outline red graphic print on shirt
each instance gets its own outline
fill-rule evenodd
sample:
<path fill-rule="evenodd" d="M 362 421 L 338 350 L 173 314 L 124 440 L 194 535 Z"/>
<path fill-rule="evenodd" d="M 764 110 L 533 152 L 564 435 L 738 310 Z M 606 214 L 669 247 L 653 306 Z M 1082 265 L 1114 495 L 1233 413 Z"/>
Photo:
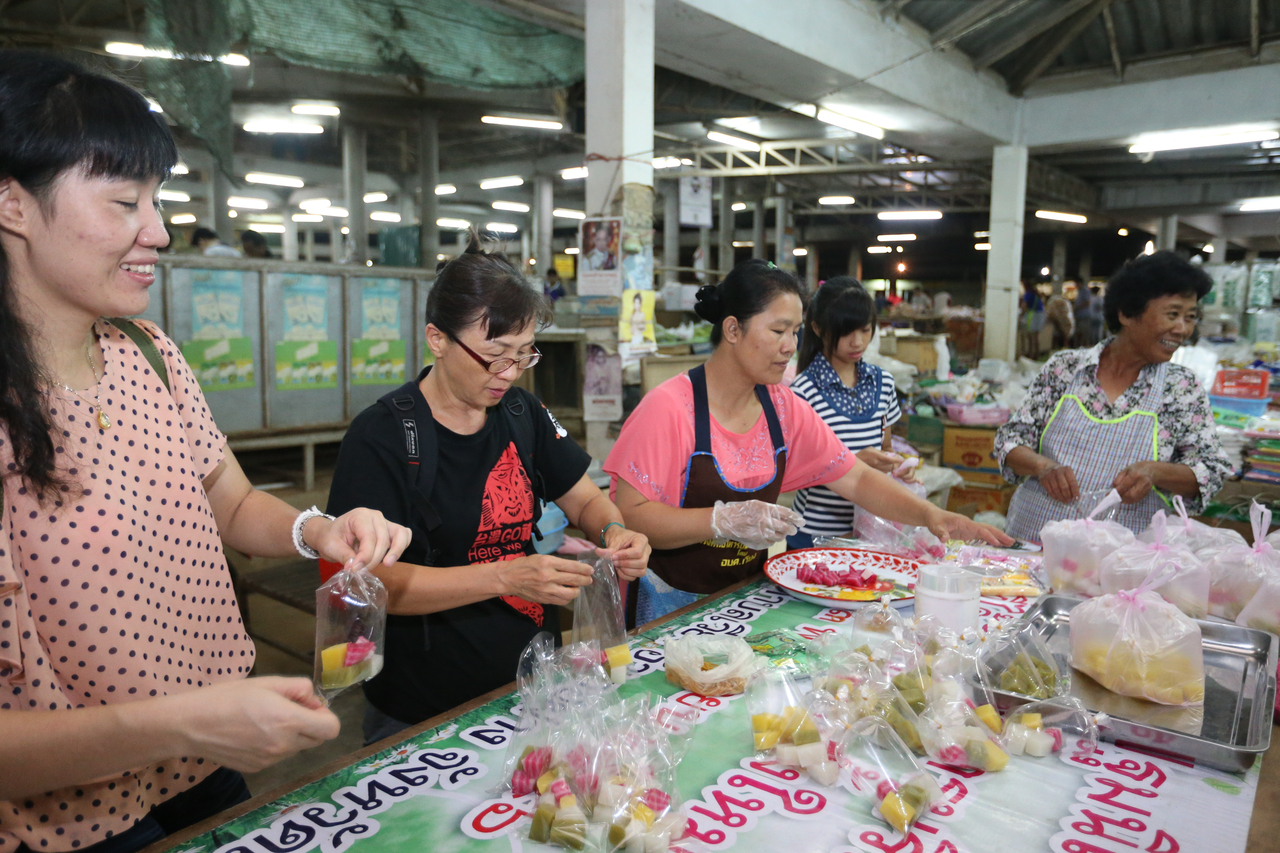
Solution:
<path fill-rule="evenodd" d="M 468 554 L 469 563 L 478 563 L 511 560 L 524 556 L 524 544 L 532 537 L 533 497 L 532 487 L 513 443 L 509 443 L 498 461 L 490 472 L 485 486 L 476 538 Z M 539 626 L 543 625 L 544 614 L 542 605 L 511 595 L 501 597 L 505 603 L 530 618 Z"/>

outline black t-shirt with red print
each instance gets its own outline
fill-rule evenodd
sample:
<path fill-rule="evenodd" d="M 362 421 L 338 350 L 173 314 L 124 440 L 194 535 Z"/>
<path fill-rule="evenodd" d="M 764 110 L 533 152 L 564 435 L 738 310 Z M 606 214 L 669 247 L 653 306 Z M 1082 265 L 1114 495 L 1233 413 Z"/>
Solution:
<path fill-rule="evenodd" d="M 404 723 L 416 724 L 513 680 L 520 653 L 536 633 L 545 630 L 559 636 L 557 609 L 507 595 L 433 614 L 425 620 L 416 616 L 389 616 L 386 655 L 382 673 L 366 685 L 366 697 L 380 711 Z M 472 435 L 459 435 L 436 423 L 437 465 L 430 501 L 443 522 L 431 534 L 432 565 L 455 566 L 511 560 L 532 552 L 534 491 L 513 442 L 505 402 L 491 409 L 483 429 Z M 404 427 L 388 408 L 377 403 L 355 418 L 342 444 L 327 508 L 335 516 L 357 507 L 378 508 L 389 520 L 411 527 L 415 539 L 402 558 L 405 563 L 427 564 L 426 531 L 407 487 Z M 591 458 L 574 442 L 536 398 L 519 388 L 507 392 L 521 396 L 534 425 L 530 464 L 541 477 L 548 501 L 562 496 L 582 478 Z"/>

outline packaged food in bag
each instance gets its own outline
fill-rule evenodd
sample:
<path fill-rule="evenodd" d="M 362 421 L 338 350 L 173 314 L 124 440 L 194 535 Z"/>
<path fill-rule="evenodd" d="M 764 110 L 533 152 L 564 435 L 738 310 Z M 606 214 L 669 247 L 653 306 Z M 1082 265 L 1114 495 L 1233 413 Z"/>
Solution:
<path fill-rule="evenodd" d="M 781 764 L 796 767 L 801 765 L 799 748 L 819 742 L 821 737 L 815 722 L 810 716 L 802 700 L 802 694 L 791 675 L 782 670 L 767 667 L 752 674 L 746 686 L 746 701 L 751 720 L 754 747 L 758 757 L 771 757 Z"/>
<path fill-rule="evenodd" d="M 868 650 L 873 651 L 886 641 L 906 642 L 912 638 L 912 630 L 909 621 L 892 605 L 890 596 L 882 596 L 879 600 L 865 604 L 856 611 L 852 623 L 850 641 L 855 648 L 865 646 Z"/>
<path fill-rule="evenodd" d="M 687 635 L 683 637 L 668 637 L 664 646 L 666 679 L 687 690 L 709 697 L 735 695 L 744 692 L 748 678 L 759 666 L 755 653 L 745 641 L 737 637 L 701 635 Z"/>
<path fill-rule="evenodd" d="M 914 712 L 919 713 L 924 709 L 926 702 L 926 692 L 930 686 L 931 680 L 929 665 L 922 650 L 913 641 L 907 642 L 890 641 L 883 644 L 876 650 L 872 658 L 886 678 L 899 692 Z"/>
<path fill-rule="evenodd" d="M 382 671 L 387 607 L 387 592 L 380 580 L 365 568 L 349 564 L 336 573 L 316 590 L 316 637 L 313 680 L 317 691 L 327 703 L 344 690 L 373 677 Z"/>
<path fill-rule="evenodd" d="M 881 518 L 860 507 L 855 507 L 854 531 L 859 538 L 879 549 L 911 559 L 940 559 L 947 553 L 944 544 L 925 527 L 904 525 Z"/>
<path fill-rule="evenodd" d="M 612 681 L 618 685 L 627 681 L 627 668 L 633 661 L 626 633 L 624 608 L 614 565 L 608 557 L 595 556 L 582 560 L 593 566 L 592 583 L 580 589 L 574 604 L 574 613 L 570 642 L 596 641 L 600 647 L 604 658 L 603 663 Z"/>
<path fill-rule="evenodd" d="M 848 729 L 857 719 L 849 706 L 824 690 L 813 690 L 803 698 L 804 706 L 819 733 L 818 741 L 796 747 L 795 757 L 798 764 L 812 780 L 824 786 L 830 787 L 838 781 L 839 767 L 836 761 L 835 747 Z"/>
<path fill-rule="evenodd" d="M 1085 756 L 1093 754 L 1097 749 L 1100 726 L 1106 721 L 1106 715 L 1092 713 L 1076 697 L 1060 696 L 1017 706 L 1006 715 L 1000 741 L 1006 752 L 1012 755 L 1023 755 L 1039 758 L 1044 757 L 1070 746 L 1074 754 Z"/>
<path fill-rule="evenodd" d="M 1086 518 L 1046 522 L 1041 531 L 1044 565 L 1050 587 L 1058 593 L 1094 596 L 1101 594 L 1099 570 L 1102 559 L 1117 549 L 1134 541 L 1134 533 L 1121 524 L 1100 517 L 1123 501 L 1118 492 L 1112 489 Z"/>
<path fill-rule="evenodd" d="M 1183 499 L 1180 495 L 1173 495 L 1172 502 L 1178 517 L 1169 519 L 1167 530 L 1163 532 L 1164 541 L 1170 545 L 1179 545 L 1188 549 L 1205 559 L 1201 551 L 1215 552 L 1225 548 L 1237 546 L 1247 546 L 1245 539 L 1240 533 L 1230 528 L 1213 527 L 1190 517 Z M 1140 541 L 1155 542 L 1156 532 L 1149 528 L 1137 537 Z"/>
<path fill-rule="evenodd" d="M 678 784 L 677 771 L 681 756 L 661 731 L 654 726 L 651 715 L 641 713 L 615 735 L 614 748 L 611 752 L 614 763 L 608 775 L 601 773 L 600 799 L 592 820 L 604 825 L 599 847 L 607 853 L 663 853 L 685 836 L 687 825 Z"/>
<path fill-rule="evenodd" d="M 1033 625 L 1019 624 L 1004 632 L 983 658 L 984 667 L 995 684 L 1000 690 L 1042 700 L 1065 693 L 1070 685 L 1069 672 L 1064 673 L 1059 661 L 1049 649 L 1042 634 Z"/>
<path fill-rule="evenodd" d="M 884 720 L 874 717 L 869 717 L 855 723 L 845 734 L 836 749 L 841 772 L 847 772 L 853 789 L 858 796 L 872 805 L 873 812 L 903 836 L 908 835 L 915 824 L 932 806 L 942 800 L 942 793 L 933 776 L 923 769 L 912 753 Z"/>
<path fill-rule="evenodd" d="M 1236 617 L 1236 624 L 1244 627 L 1267 631 L 1274 634 L 1280 634 L 1280 570 L 1268 570 L 1263 581 L 1249 601 Z"/>
<path fill-rule="evenodd" d="M 1267 535 L 1272 517 L 1271 510 L 1254 500 L 1250 507 L 1250 519 L 1254 537 L 1252 546 L 1242 544 L 1225 547 L 1215 551 L 1201 552 L 1207 561 L 1210 578 L 1209 614 L 1234 621 L 1258 591 L 1269 574 L 1280 572 L 1280 551 Z"/>
<path fill-rule="evenodd" d="M 955 703 L 963 704 L 994 733 L 999 733 L 1001 726 L 1000 717 L 996 707 L 994 689 L 974 647 L 959 647 L 945 650 L 934 659 L 931 671 L 932 682 L 926 693 L 926 710 L 930 707 L 948 707 Z"/>
<path fill-rule="evenodd" d="M 1008 765 L 1008 755 L 996 740 L 996 734 L 968 703 L 962 700 L 932 702 L 920 717 L 920 732 L 924 747 L 930 758 L 953 767 L 994 772 L 1002 771 Z"/>
<path fill-rule="evenodd" d="M 916 616 L 911 629 L 927 663 L 944 649 L 957 647 L 960 643 L 960 634 L 937 617 L 933 615 Z"/>
<path fill-rule="evenodd" d="M 1114 551 L 1102 560 L 1099 573 L 1103 592 L 1108 594 L 1135 588 L 1160 567 L 1168 565 L 1173 569 L 1164 583 L 1152 589 L 1193 619 L 1204 619 L 1209 612 L 1210 570 L 1190 549 L 1181 545 L 1169 544 L 1166 532 L 1170 525 L 1162 509 L 1155 513 L 1145 534 L 1150 534 L 1150 541 L 1139 539 Z"/>
<path fill-rule="evenodd" d="M 1072 666 L 1118 694 L 1146 699 L 1166 705 L 1189 705 L 1203 703 L 1205 680 L 1201 631 L 1198 624 L 1151 589 L 1164 581 L 1172 570 L 1166 567 L 1151 575 L 1136 589 L 1101 596 L 1081 604 L 1072 610 L 1069 626 Z"/>

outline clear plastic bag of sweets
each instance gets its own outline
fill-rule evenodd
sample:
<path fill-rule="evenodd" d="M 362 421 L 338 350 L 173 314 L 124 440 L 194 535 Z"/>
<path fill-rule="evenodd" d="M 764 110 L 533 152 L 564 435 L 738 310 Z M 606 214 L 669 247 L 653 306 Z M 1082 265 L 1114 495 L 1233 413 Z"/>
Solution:
<path fill-rule="evenodd" d="M 363 567 L 347 565 L 316 590 L 316 639 L 313 679 L 317 691 L 327 703 L 346 689 L 373 677 L 381 671 L 383 662 L 387 605 L 386 589 L 378 578 Z"/>
<path fill-rule="evenodd" d="M 1072 666 L 1118 694 L 1146 699 L 1166 705 L 1200 705 L 1204 699 L 1204 674 L 1202 636 L 1198 624 L 1151 590 L 1166 579 L 1169 569 L 1160 569 L 1136 589 L 1102 596 L 1080 604 L 1072 610 L 1069 626 Z"/>
<path fill-rule="evenodd" d="M 1193 619 L 1205 618 L 1209 611 L 1210 570 L 1189 548 L 1168 542 L 1167 529 L 1170 525 L 1163 511 L 1155 512 L 1148 529 L 1150 541 L 1137 540 L 1116 550 L 1102 560 L 1100 567 L 1101 590 L 1107 594 L 1135 588 L 1160 567 L 1168 565 L 1174 568 L 1167 581 L 1152 589 Z"/>
<path fill-rule="evenodd" d="M 1244 544 L 1229 546 L 1213 552 L 1201 552 L 1207 559 L 1210 578 L 1209 614 L 1234 621 L 1259 590 L 1268 575 L 1280 572 L 1280 552 L 1267 534 L 1272 518 L 1271 511 L 1255 500 L 1250 507 L 1250 519 L 1254 537 L 1252 546 Z"/>
<path fill-rule="evenodd" d="M 1053 592 L 1089 596 L 1101 595 L 1099 571 L 1101 560 L 1115 550 L 1134 541 L 1134 533 L 1117 522 L 1098 518 L 1122 501 L 1118 492 L 1112 489 L 1086 518 L 1048 522 L 1041 530 L 1045 571 Z"/>
<path fill-rule="evenodd" d="M 747 682 L 746 701 L 751 720 L 754 747 L 758 757 L 772 757 L 780 763 L 790 766 L 801 766 L 797 749 L 820 742 L 821 736 L 816 724 L 807 711 L 795 680 L 784 670 L 769 668 L 755 671 Z"/>
<path fill-rule="evenodd" d="M 892 728 L 882 719 L 869 717 L 855 723 L 846 733 L 836 749 L 841 772 L 848 772 L 851 784 L 858 796 L 872 805 L 873 812 L 903 836 L 908 835 L 916 822 L 936 803 L 942 799 L 942 793 L 933 776 L 924 770 Z"/>
<path fill-rule="evenodd" d="M 760 666 L 751 647 L 742 638 L 722 636 L 689 635 L 682 637 L 668 637 L 664 646 L 666 679 L 687 690 L 709 697 L 744 693 L 749 676 Z"/>
<path fill-rule="evenodd" d="M 1025 755 L 1041 759 L 1070 745 L 1074 754 L 1085 756 L 1093 754 L 1097 749 L 1100 725 L 1106 721 L 1106 715 L 1090 712 L 1077 698 L 1064 696 L 1039 701 L 1016 707 L 1007 714 L 999 741 L 1009 755 Z"/>
<path fill-rule="evenodd" d="M 571 635 L 571 643 L 596 641 L 602 650 L 604 666 L 614 684 L 623 684 L 627 678 L 627 668 L 633 661 L 626 634 L 624 608 L 615 569 L 611 559 L 596 556 L 583 560 L 593 566 L 592 583 L 580 589 L 580 593 L 574 601 L 574 613 Z"/>
<path fill-rule="evenodd" d="M 1247 546 L 1244 537 L 1233 529 L 1212 527 L 1190 517 L 1183 499 L 1180 495 L 1173 495 L 1172 502 L 1177 513 L 1177 518 L 1171 517 L 1163 538 L 1166 544 L 1185 547 L 1206 561 L 1215 553 L 1225 548 L 1236 546 Z M 1153 542 L 1155 534 L 1150 528 L 1138 536 L 1139 541 Z"/>

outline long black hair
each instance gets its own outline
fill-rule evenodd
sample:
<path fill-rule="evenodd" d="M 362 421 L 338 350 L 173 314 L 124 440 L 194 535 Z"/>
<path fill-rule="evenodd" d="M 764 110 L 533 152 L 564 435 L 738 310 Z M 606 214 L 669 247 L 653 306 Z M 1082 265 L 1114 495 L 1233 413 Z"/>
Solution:
<path fill-rule="evenodd" d="M 553 317 L 550 302 L 501 251 L 485 251 L 477 232 L 473 229 L 463 253 L 440 268 L 427 299 L 426 321 L 456 339 L 465 328 L 477 322 L 481 323 L 489 340 L 523 329 L 529 322 L 535 322 L 539 328 L 549 324 Z"/>
<path fill-rule="evenodd" d="M 797 370 L 804 371 L 820 351 L 829 358 L 839 339 L 856 331 L 869 327 L 875 328 L 877 317 L 875 301 L 858 280 L 850 276 L 839 276 L 825 281 L 811 300 L 806 312 L 802 341 L 799 349 Z"/>
<path fill-rule="evenodd" d="M 175 142 L 165 122 L 140 93 L 121 82 L 44 52 L 0 50 L 0 180 L 12 179 L 35 197 L 48 215 L 57 178 L 72 169 L 82 169 L 86 176 L 131 180 L 166 179 L 179 158 Z M 71 488 L 56 471 L 56 452 L 44 389 L 47 385 L 28 327 L 20 320 L 6 258 L 0 249 L 0 426 L 12 447 L 16 471 L 44 502 Z"/>
<path fill-rule="evenodd" d="M 739 264 L 719 284 L 702 286 L 697 293 L 695 312 L 713 325 L 710 342 L 718 346 L 722 337 L 723 321 L 730 316 L 736 318 L 740 324 L 745 324 L 750 318 L 762 313 L 776 296 L 783 293 L 792 293 L 804 301 L 805 291 L 799 280 L 793 275 L 762 259 L 752 259 Z"/>

